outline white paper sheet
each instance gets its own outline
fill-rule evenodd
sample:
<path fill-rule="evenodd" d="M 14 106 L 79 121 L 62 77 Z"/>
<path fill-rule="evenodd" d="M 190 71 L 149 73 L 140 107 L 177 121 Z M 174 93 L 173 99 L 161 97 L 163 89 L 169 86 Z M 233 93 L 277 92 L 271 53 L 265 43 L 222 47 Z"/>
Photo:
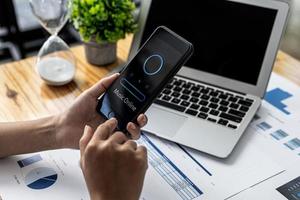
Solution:
<path fill-rule="evenodd" d="M 248 155 L 248 159 L 237 159 L 236 156 L 229 160 L 224 163 L 223 160 L 213 160 L 208 157 L 201 157 L 198 162 L 204 164 L 200 166 L 192 159 L 187 152 L 175 144 L 149 135 L 144 135 L 140 142 L 148 147 L 149 161 L 149 166 L 141 199 L 223 199 L 231 195 L 245 189 L 258 182 L 266 179 L 275 174 L 280 173 L 283 169 L 265 155 L 263 155 L 253 147 L 244 146 L 241 155 L 237 155 L 237 157 L 243 158 Z M 50 151 L 33 154 L 20 155 L 0 160 L 0 184 L 2 199 L 17 199 L 22 196 L 25 199 L 88 199 L 88 195 L 78 163 L 79 157 L 78 152 L 73 150 L 60 150 L 56 151 Z M 41 172 L 35 175 L 30 182 L 26 181 L 33 174 L 29 172 L 42 168 L 54 170 L 57 175 L 57 180 L 47 180 L 47 176 L 54 174 L 45 174 Z M 33 189 L 30 183 L 35 182 L 43 188 L 38 189 Z M 34 155 L 40 155 L 42 160 L 34 161 L 30 161 Z M 21 167 L 17 162 L 23 161 L 27 166 Z M 253 158 L 258 161 L 259 165 L 253 162 Z M 51 181 L 55 181 L 51 186 Z M 238 184 L 233 184 L 235 180 Z"/>
<path fill-rule="evenodd" d="M 0 160 L 0 195 L 3 200 L 32 199 L 50 199 L 63 200 L 70 199 L 87 200 L 89 197 L 79 165 L 79 152 L 76 150 L 56 150 L 54 151 L 48 151 L 31 154 L 27 154 L 9 157 Z M 35 159 L 38 155 L 41 159 Z"/>
<path fill-rule="evenodd" d="M 272 73 L 272 75 L 269 83 L 267 88 L 267 92 L 264 98 L 276 108 L 276 110 L 285 115 L 289 118 L 296 121 L 300 122 L 300 87 L 275 73 Z M 281 110 L 277 107 L 282 107 Z"/>
<path fill-rule="evenodd" d="M 253 121 L 249 128 L 257 132 L 256 143 L 262 151 L 269 155 L 270 158 L 284 168 L 284 172 L 268 180 L 256 185 L 233 197 L 232 200 L 249 199 L 262 199 L 283 200 L 288 199 L 275 189 L 281 186 L 300 176 L 300 145 L 299 147 L 300 131 L 300 87 L 299 87 L 287 80 L 273 73 L 268 89 L 268 92 L 278 88 L 282 91 L 289 93 L 290 97 L 281 101 L 285 106 L 286 113 L 266 101 L 264 101 L 261 108 L 257 114 L 257 119 Z M 292 199 L 300 199 L 300 197 L 295 197 Z"/>
<path fill-rule="evenodd" d="M 281 173 L 284 169 L 280 167 L 277 163 L 272 161 L 267 155 L 260 152 L 255 146 L 248 142 L 251 138 L 250 133 L 248 137 L 244 137 L 242 142 L 240 144 L 238 152 L 227 160 L 217 159 L 198 152 L 194 152 L 190 150 L 183 150 L 175 144 L 152 136 L 147 136 L 164 154 L 171 161 L 186 175 L 202 192 L 203 193 L 194 199 L 225 199 L 246 189 L 277 174 Z M 154 171 L 149 171 L 146 178 L 144 191 L 143 194 L 144 199 L 166 199 L 171 198 L 167 195 L 175 193 L 173 187 L 168 187 L 168 191 L 160 193 L 156 192 L 158 188 L 165 187 L 166 181 L 153 178 L 155 173 Z M 151 188 L 146 186 L 150 183 L 156 182 L 155 187 Z M 179 196 L 179 195 L 174 195 L 173 199 L 186 199 Z M 155 196 L 158 198 L 151 198 L 154 193 L 160 196 Z"/>
<path fill-rule="evenodd" d="M 292 112 L 293 103 L 287 103 L 287 98 L 284 102 L 288 105 L 285 109 L 293 114 L 288 114 L 264 101 L 257 115 L 238 144 L 233 153 L 228 159 L 220 159 L 183 147 L 171 142 L 159 139 L 153 136 L 145 134 L 139 142 L 147 146 L 149 158 L 149 168 L 147 172 L 141 199 L 147 200 L 156 199 L 215 199 L 270 199 L 269 197 L 285 198 L 274 189 L 296 176 L 300 167 L 300 148 L 297 148 L 297 141 L 290 142 L 300 136 L 298 111 Z M 57 150 L 14 156 L 0 160 L 0 199 L 8 200 L 23 199 L 89 199 L 88 194 L 79 165 L 79 152 L 74 150 Z M 271 84 L 278 84 L 269 87 L 268 91 L 272 91 L 272 88 L 280 88 L 286 91 L 290 88 L 284 88 L 280 86 L 289 85 L 286 80 L 272 75 Z M 268 191 L 267 195 L 261 191 Z M 39 155 L 42 159 L 33 156 Z M 32 189 L 39 186 L 41 189 Z"/>

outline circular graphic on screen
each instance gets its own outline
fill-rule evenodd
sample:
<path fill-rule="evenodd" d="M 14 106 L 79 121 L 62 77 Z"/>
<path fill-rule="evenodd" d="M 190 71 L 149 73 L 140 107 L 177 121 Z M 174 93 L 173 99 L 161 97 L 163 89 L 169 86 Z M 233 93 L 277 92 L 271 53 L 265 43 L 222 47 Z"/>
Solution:
<path fill-rule="evenodd" d="M 150 56 L 145 60 L 143 67 L 144 73 L 148 75 L 154 75 L 158 73 L 162 68 L 164 63 L 162 56 L 159 55 L 159 54 L 155 54 Z"/>
<path fill-rule="evenodd" d="M 53 169 L 45 167 L 41 167 L 31 170 L 25 177 L 25 183 L 29 188 L 37 190 L 44 189 L 49 187 L 55 183 L 57 179 L 57 174 Z"/>

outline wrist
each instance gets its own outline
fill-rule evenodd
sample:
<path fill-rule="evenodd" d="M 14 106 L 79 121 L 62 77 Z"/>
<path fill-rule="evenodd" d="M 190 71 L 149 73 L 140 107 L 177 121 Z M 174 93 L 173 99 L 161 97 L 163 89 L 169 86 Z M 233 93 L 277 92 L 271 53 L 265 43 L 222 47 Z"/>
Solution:
<path fill-rule="evenodd" d="M 68 147 L 64 144 L 65 142 L 63 141 L 65 141 L 63 137 L 64 133 L 63 135 L 64 128 L 63 123 L 63 114 L 57 114 L 59 115 L 52 116 L 52 121 L 54 129 L 52 137 L 54 138 L 53 140 L 55 144 L 54 143 L 55 149 L 67 148 Z"/>
<path fill-rule="evenodd" d="M 55 116 L 55 139 L 57 148 L 65 148 L 78 149 L 79 141 L 83 132 L 83 128 L 80 127 L 80 124 L 76 124 L 76 122 L 72 122 L 72 121 L 66 112 L 64 112 L 60 114 Z"/>

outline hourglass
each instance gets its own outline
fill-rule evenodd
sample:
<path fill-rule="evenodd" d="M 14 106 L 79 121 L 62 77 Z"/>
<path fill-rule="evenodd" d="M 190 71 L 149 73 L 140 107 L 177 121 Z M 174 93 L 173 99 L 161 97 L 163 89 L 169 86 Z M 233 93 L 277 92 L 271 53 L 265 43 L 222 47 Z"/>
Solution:
<path fill-rule="evenodd" d="M 58 33 L 68 20 L 70 11 L 70 0 L 30 0 L 30 5 L 33 13 L 37 18 L 40 23 L 51 35 L 48 39 L 43 45 L 38 54 L 36 64 L 36 69 L 40 76 L 47 84 L 52 85 L 61 85 L 71 82 L 75 74 L 75 59 L 67 44 L 59 37 L 58 38 Z"/>

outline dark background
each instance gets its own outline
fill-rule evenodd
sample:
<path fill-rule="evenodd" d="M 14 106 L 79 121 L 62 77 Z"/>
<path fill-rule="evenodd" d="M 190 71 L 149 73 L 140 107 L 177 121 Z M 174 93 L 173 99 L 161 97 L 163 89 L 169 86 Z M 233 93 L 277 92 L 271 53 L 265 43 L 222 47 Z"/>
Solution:
<path fill-rule="evenodd" d="M 21 56 L 19 57 L 26 57 L 36 55 L 42 44 L 50 36 L 47 32 L 41 28 L 38 22 L 32 14 L 27 0 L 0 0 L 0 64 L 14 60 L 11 54 L 3 43 L 8 43 L 15 47 Z M 300 59 L 300 0 L 291 0 L 293 6 L 291 8 L 291 16 L 286 33 L 281 45 L 281 49 L 286 52 L 299 59 Z M 80 39 L 77 33 L 70 24 L 65 26 L 59 35 L 71 46 L 80 43 Z M 141 0 L 134 0 L 138 7 Z M 135 15 L 138 15 L 139 9 L 137 9 Z"/>

